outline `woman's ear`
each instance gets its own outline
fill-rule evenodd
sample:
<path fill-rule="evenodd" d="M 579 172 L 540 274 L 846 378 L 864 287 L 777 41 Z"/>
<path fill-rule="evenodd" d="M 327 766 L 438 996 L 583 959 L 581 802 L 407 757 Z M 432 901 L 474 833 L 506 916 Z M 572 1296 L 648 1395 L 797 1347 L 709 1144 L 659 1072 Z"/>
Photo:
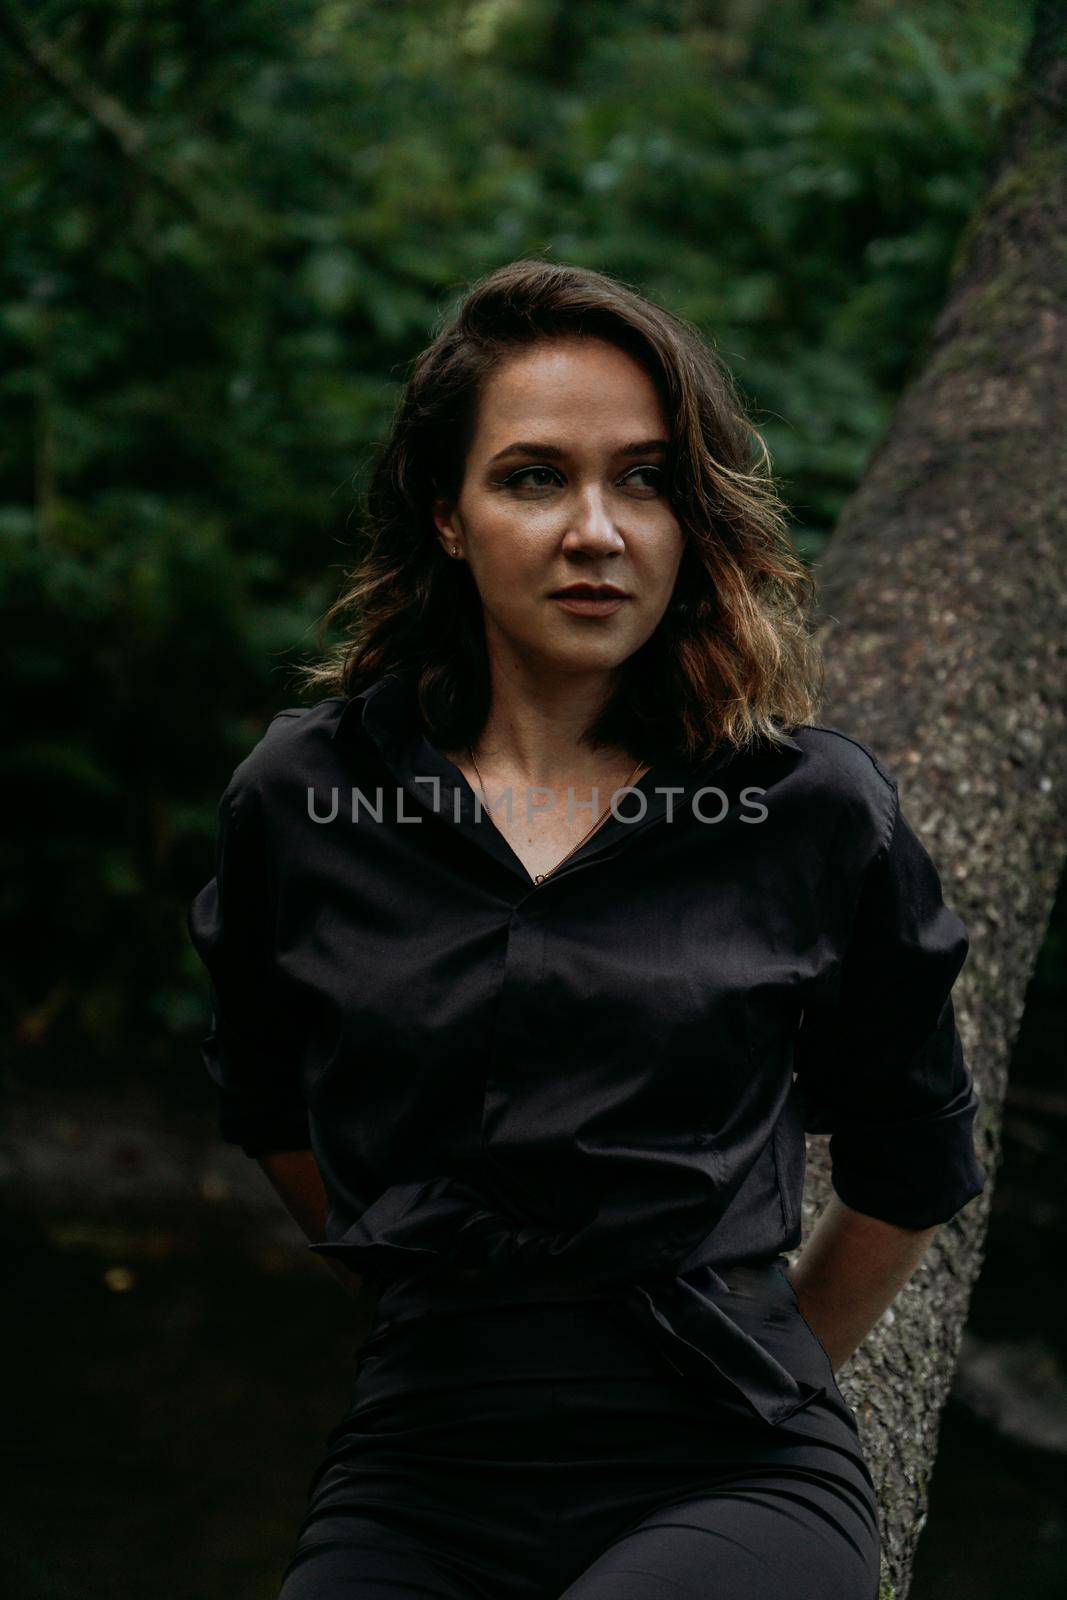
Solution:
<path fill-rule="evenodd" d="M 448 555 L 462 554 L 463 532 L 458 510 L 447 498 L 440 496 L 434 500 L 432 512 L 433 520 L 438 532 L 438 538 Z"/>

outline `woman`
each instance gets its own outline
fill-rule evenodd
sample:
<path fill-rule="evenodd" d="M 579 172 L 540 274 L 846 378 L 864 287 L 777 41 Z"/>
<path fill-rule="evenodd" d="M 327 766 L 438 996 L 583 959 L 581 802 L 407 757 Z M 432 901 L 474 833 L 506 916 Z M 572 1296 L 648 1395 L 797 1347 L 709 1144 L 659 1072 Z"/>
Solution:
<path fill-rule="evenodd" d="M 971 1136 L 977 1100 L 961 1051 L 950 997 L 968 939 L 900 806 L 895 779 L 862 741 L 814 722 L 817 668 L 805 622 L 810 580 L 789 543 L 761 443 L 718 361 L 690 326 L 603 274 L 522 260 L 484 278 L 417 361 L 368 494 L 366 550 L 332 616 L 349 623 L 343 643 L 307 675 L 316 703 L 279 713 L 222 796 L 217 873 L 192 904 L 189 931 L 211 975 L 215 1014 L 203 1057 L 219 1091 L 221 1135 L 258 1159 L 312 1244 L 347 1282 L 377 1296 L 350 1406 L 330 1435 L 282 1588 L 283 1600 L 399 1596 L 875 1600 L 880 1569 L 875 1489 L 835 1374 L 912 1273 L 936 1230 L 984 1187 Z M 834 1193 L 797 1262 L 805 1130 L 831 1132 Z"/>

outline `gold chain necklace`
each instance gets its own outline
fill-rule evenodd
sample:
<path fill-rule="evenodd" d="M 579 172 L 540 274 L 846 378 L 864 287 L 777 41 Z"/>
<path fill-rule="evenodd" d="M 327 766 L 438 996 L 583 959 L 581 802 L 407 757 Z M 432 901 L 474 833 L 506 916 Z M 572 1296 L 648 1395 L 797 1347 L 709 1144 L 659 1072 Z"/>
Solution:
<path fill-rule="evenodd" d="M 548 872 L 534 875 L 534 882 L 538 884 L 553 872 L 577 850 L 600 824 L 610 806 L 611 803 L 577 842 Z M 475 758 L 472 745 L 468 744 L 468 752 L 472 765 L 477 776 L 482 795 L 487 806 L 489 804 L 483 780 Z M 638 762 L 621 788 L 627 788 L 634 776 L 642 766 L 642 761 Z"/>

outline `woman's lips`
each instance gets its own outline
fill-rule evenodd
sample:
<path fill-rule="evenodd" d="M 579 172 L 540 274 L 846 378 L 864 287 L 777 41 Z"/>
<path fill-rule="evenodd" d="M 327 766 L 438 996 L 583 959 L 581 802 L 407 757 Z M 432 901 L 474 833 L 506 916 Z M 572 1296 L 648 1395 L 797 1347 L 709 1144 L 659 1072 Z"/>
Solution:
<path fill-rule="evenodd" d="M 599 598 L 570 594 L 561 594 L 549 597 L 563 608 L 574 615 L 596 617 L 609 615 L 625 604 L 626 596 L 607 596 Z"/>

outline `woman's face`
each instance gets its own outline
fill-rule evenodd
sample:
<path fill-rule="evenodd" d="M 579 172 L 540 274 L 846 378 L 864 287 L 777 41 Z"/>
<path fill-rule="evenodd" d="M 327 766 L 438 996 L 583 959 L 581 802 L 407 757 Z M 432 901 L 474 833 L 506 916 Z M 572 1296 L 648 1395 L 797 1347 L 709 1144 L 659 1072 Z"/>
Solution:
<path fill-rule="evenodd" d="M 642 645 L 656 628 L 671 597 L 685 539 L 665 494 L 664 463 L 669 430 L 654 384 L 637 361 L 614 345 L 592 337 L 569 337 L 542 343 L 510 357 L 486 380 L 457 505 L 437 500 L 433 516 L 446 552 L 456 545 L 471 569 L 484 609 L 488 647 L 543 671 L 612 671 Z M 556 595 L 571 585 L 610 586 L 619 593 L 605 603 Z"/>

